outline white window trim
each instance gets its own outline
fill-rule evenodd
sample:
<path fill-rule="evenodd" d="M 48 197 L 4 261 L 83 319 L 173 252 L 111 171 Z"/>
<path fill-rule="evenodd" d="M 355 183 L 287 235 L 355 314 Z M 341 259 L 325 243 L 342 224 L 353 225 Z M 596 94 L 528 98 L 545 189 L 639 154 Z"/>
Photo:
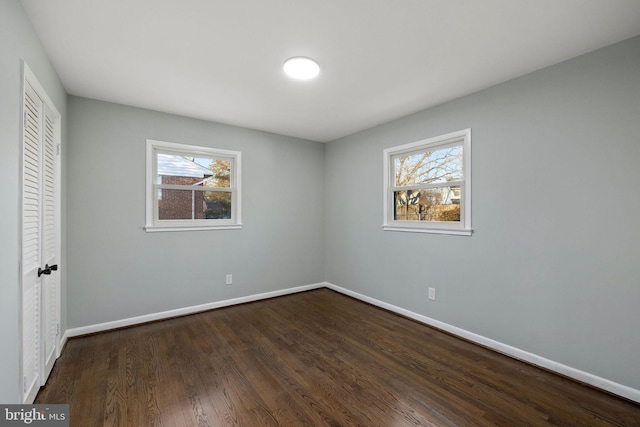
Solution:
<path fill-rule="evenodd" d="M 389 231 L 427 233 L 471 236 L 473 232 L 471 225 L 471 128 L 398 146 L 388 148 L 383 151 L 383 161 L 384 181 L 383 230 Z M 397 155 L 411 152 L 423 148 L 443 147 L 453 144 L 457 145 L 462 139 L 463 155 L 463 174 L 464 178 L 461 188 L 461 221 L 457 224 L 432 222 L 402 221 L 393 220 L 393 194 L 392 185 L 394 181 L 392 162 L 393 157 Z"/>
<path fill-rule="evenodd" d="M 185 231 L 208 230 L 226 230 L 242 228 L 241 203 L 241 152 L 236 151 L 182 144 L 148 139 L 146 143 L 146 224 L 144 229 L 148 232 Z M 232 218 L 227 220 L 157 220 L 156 190 L 155 186 L 157 181 L 155 170 L 154 151 L 167 152 L 174 152 L 178 154 L 192 154 L 217 157 L 228 157 L 234 159 L 231 180 L 232 194 Z"/>

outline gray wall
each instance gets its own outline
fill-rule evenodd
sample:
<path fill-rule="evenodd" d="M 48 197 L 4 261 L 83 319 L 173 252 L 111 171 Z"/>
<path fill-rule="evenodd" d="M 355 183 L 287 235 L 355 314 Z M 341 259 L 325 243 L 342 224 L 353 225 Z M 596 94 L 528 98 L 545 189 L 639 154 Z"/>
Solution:
<path fill-rule="evenodd" d="M 640 351 L 640 230 L 640 193 L 636 187 L 640 180 L 640 38 L 635 38 L 436 107 L 327 144 L 326 153 L 326 281 L 634 388 L 640 389 L 638 362 Z M 473 237 L 463 237 L 382 231 L 382 149 L 466 128 L 472 128 L 473 196 Z M 437 288 L 437 301 L 427 301 L 427 286 Z"/>
<path fill-rule="evenodd" d="M 19 1 L 15 0 L 2 0 L 0 4 L 0 216 L 0 323 L 0 393 L 0 403 L 17 403 L 19 399 L 19 362 L 20 346 L 19 323 L 19 276 L 18 272 L 19 252 L 19 223 L 20 195 L 19 188 L 20 154 L 20 142 L 21 80 L 21 59 L 26 61 L 62 115 L 62 142 L 64 150 L 66 125 L 66 94 L 41 45 Z M 65 268 L 60 269 L 63 296 L 62 319 L 63 327 L 66 321 L 64 297 L 65 293 Z"/>
<path fill-rule="evenodd" d="M 322 282 L 324 278 L 324 144 L 71 96 L 68 112 L 72 118 L 69 131 L 68 198 L 68 318 L 70 327 L 78 327 L 265 292 Z M 147 138 L 165 141 L 242 151 L 242 194 L 244 227 L 240 230 L 221 230 L 148 233 L 143 230 L 145 219 L 145 159 Z M 225 285 L 225 274 L 233 274 L 233 285 Z"/>

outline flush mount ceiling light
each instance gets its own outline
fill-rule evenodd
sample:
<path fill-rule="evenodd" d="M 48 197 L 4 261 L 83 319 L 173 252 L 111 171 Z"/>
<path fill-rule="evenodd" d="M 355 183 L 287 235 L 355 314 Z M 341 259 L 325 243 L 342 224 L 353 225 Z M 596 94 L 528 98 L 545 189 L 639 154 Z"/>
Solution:
<path fill-rule="evenodd" d="M 319 64 L 313 59 L 306 57 L 293 57 L 285 60 L 283 67 L 285 73 L 291 78 L 305 80 L 313 78 L 319 74 L 320 70 Z"/>

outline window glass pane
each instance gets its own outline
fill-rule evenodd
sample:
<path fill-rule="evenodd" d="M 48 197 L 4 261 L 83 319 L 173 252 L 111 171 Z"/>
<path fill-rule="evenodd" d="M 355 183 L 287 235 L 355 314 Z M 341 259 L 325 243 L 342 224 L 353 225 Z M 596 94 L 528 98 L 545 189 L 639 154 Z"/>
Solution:
<path fill-rule="evenodd" d="M 204 191 L 205 210 L 204 213 L 205 219 L 231 219 L 231 211 L 232 193 L 228 192 Z"/>
<path fill-rule="evenodd" d="M 394 163 L 395 187 L 427 183 L 443 183 L 455 180 L 463 180 L 462 159 L 463 150 L 461 146 L 454 146 L 394 157 Z"/>
<path fill-rule="evenodd" d="M 232 193 L 228 192 L 208 191 L 160 189 L 158 199 L 158 220 L 181 220 L 204 219 L 231 219 L 231 207 Z"/>
<path fill-rule="evenodd" d="M 416 190 L 406 190 L 394 192 L 394 220 L 399 221 L 427 221 L 450 222 L 460 222 L 460 186 L 454 187 L 444 187 Z"/>
<path fill-rule="evenodd" d="M 231 166 L 231 160 L 208 157 L 193 157 L 174 154 L 157 153 L 157 182 L 161 184 L 178 185 L 201 186 L 224 188 L 230 188 Z"/>
<path fill-rule="evenodd" d="M 231 175 L 231 160 L 227 159 L 203 159 L 197 158 L 196 162 L 200 161 L 207 162 L 206 167 L 214 174 L 205 181 L 204 185 L 208 187 L 229 188 L 231 187 L 230 179 Z"/>

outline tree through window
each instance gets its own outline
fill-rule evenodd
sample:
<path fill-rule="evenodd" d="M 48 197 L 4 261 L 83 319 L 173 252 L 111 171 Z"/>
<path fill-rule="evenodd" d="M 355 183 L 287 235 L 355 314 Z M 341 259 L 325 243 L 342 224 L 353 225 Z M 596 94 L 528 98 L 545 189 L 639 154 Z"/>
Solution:
<path fill-rule="evenodd" d="M 463 179 L 462 166 L 462 146 L 444 148 L 421 151 L 416 153 L 394 156 L 395 188 L 404 188 L 394 192 L 395 205 L 394 220 L 441 221 L 460 221 L 460 187 L 458 183 Z M 438 187 L 424 187 L 425 184 L 438 184 Z"/>

